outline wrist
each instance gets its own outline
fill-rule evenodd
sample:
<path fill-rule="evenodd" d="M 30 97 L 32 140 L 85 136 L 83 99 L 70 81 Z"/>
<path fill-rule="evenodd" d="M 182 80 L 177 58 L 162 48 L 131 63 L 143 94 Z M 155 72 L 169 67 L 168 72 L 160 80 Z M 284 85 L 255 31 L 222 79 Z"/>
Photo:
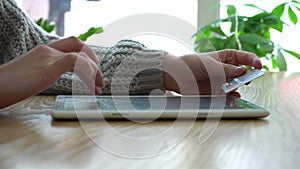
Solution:
<path fill-rule="evenodd" d="M 8 106 L 18 102 L 28 97 L 28 93 L 32 92 L 29 87 L 23 87 L 28 85 L 26 82 L 27 79 L 31 77 L 31 76 L 26 74 L 26 72 L 22 71 L 21 70 L 16 68 L 16 62 L 12 61 L 10 61 L 0 66 L 0 82 L 1 80 L 0 87 L 0 98 L 1 102 L 0 104 L 0 108 L 4 108 Z M 25 77 L 26 79 L 23 78 Z"/>
<path fill-rule="evenodd" d="M 175 75 L 174 67 L 176 70 L 176 66 L 178 62 L 179 58 L 175 56 L 168 54 L 167 53 L 164 57 L 164 62 L 163 66 L 164 74 L 164 86 L 166 90 L 172 91 L 179 92 L 179 88 L 175 78 L 174 79 Z"/>
<path fill-rule="evenodd" d="M 1 99 L 0 105 L 0 109 L 9 106 L 11 103 L 12 105 L 12 99 L 11 92 L 10 94 L 12 84 L 10 84 L 13 79 L 10 78 L 10 71 L 8 70 L 9 68 L 7 63 L 0 65 L 0 82 L 1 80 L 0 87 L 0 101 Z"/>

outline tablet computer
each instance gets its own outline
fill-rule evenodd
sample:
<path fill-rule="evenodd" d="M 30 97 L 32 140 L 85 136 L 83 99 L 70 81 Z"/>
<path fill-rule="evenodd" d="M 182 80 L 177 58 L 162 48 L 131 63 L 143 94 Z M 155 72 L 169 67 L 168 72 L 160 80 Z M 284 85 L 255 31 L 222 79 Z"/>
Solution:
<path fill-rule="evenodd" d="M 159 96 L 144 96 L 138 95 L 132 96 L 85 96 L 63 95 L 57 96 L 51 115 L 53 118 L 58 119 L 107 119 L 120 119 L 124 118 L 128 119 L 141 118 L 149 119 L 172 118 L 248 118 L 262 118 L 268 116 L 269 112 L 265 109 L 247 101 L 236 97 L 226 96 L 228 97 L 220 96 L 167 96 L 163 95 Z"/>

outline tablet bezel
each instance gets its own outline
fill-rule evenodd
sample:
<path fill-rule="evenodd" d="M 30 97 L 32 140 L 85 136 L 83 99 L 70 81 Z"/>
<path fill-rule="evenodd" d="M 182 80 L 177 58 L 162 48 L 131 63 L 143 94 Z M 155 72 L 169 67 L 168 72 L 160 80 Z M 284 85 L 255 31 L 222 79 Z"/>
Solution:
<path fill-rule="evenodd" d="M 153 111 L 149 110 L 145 113 L 136 112 L 128 110 L 129 111 L 115 111 L 117 110 L 105 111 L 101 110 L 101 116 L 100 114 L 100 110 L 66 110 L 61 108 L 64 103 L 64 99 L 79 99 L 102 97 L 137 97 L 149 97 L 142 95 L 120 96 L 108 96 L 110 95 L 100 96 L 70 95 L 58 95 L 56 99 L 55 104 L 52 111 L 51 116 L 56 119 L 97 119 L 101 118 L 110 119 L 138 118 L 153 118 L 157 116 L 157 110 Z M 194 118 L 203 119 L 208 117 L 213 118 L 263 118 L 269 115 L 269 111 L 250 102 L 239 98 L 234 98 L 244 103 L 245 104 L 249 105 L 250 109 L 181 109 L 180 111 L 172 109 L 173 110 L 164 110 L 164 112 L 158 116 L 158 119 L 176 119 L 180 112 L 185 112 L 180 114 L 180 118 Z M 208 97 L 212 97 L 210 96 L 163 96 L 154 96 L 157 97 Z M 222 97 L 224 96 L 211 96 L 213 97 Z M 195 118 L 195 110 L 197 114 Z"/>

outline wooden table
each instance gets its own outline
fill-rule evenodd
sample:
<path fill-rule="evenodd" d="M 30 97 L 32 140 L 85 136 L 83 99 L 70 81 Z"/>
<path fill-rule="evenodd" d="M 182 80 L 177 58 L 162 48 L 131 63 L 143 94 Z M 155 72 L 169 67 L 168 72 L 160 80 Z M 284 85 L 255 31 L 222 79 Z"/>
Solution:
<path fill-rule="evenodd" d="M 270 116 L 262 120 L 222 120 L 213 135 L 201 145 L 198 138 L 205 120 L 197 120 L 186 137 L 174 147 L 165 152 L 150 158 L 144 158 L 140 159 L 124 157 L 117 155 L 92 141 L 85 132 L 78 121 L 56 121 L 51 118 L 50 113 L 56 96 L 38 96 L 32 97 L 22 102 L 0 111 L 0 168 L 195 168 L 264 169 L 300 168 L 300 73 L 270 73 L 246 86 L 239 89 L 243 99 L 246 99 L 270 110 Z M 111 128 L 130 137 L 145 137 L 161 133 L 172 125 L 175 121 L 157 121 L 147 124 L 141 124 L 128 121 L 110 121 L 108 127 L 105 122 L 88 121 L 84 128 L 89 130 L 89 135 L 102 144 L 100 140 L 107 140 L 110 136 Z M 125 144 L 116 144 L 118 137 L 111 137 L 111 145 L 113 148 L 128 147 L 133 151 L 128 151 L 129 156 L 140 150 L 134 146 Z M 145 148 L 145 149 L 161 147 L 163 151 L 165 146 L 170 146 L 167 140 L 163 140 Z M 179 126 L 184 127 L 192 122 L 186 121 L 180 121 Z"/>

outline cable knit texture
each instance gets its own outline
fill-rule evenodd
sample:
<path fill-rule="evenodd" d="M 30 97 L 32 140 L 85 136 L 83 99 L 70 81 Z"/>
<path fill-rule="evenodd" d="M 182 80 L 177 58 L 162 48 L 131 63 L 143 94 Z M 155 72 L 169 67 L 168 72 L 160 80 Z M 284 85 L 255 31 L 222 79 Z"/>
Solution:
<path fill-rule="evenodd" d="M 127 40 L 122 40 L 112 47 L 91 46 L 100 60 L 99 67 L 103 74 L 104 80 L 106 85 L 103 89 L 103 94 L 147 94 L 156 89 L 164 90 L 163 77 L 163 73 L 162 69 L 163 65 L 163 57 L 166 53 L 164 51 L 147 49 L 145 46 L 138 42 Z M 40 29 L 16 4 L 13 0 L 0 0 L 0 64 L 7 62 L 27 52 L 39 44 L 45 44 L 58 39 L 58 37 L 52 36 Z M 59 80 L 50 88 L 41 93 L 48 94 L 90 94 L 90 90 L 86 86 L 74 73 L 68 72 L 61 76 Z"/>

